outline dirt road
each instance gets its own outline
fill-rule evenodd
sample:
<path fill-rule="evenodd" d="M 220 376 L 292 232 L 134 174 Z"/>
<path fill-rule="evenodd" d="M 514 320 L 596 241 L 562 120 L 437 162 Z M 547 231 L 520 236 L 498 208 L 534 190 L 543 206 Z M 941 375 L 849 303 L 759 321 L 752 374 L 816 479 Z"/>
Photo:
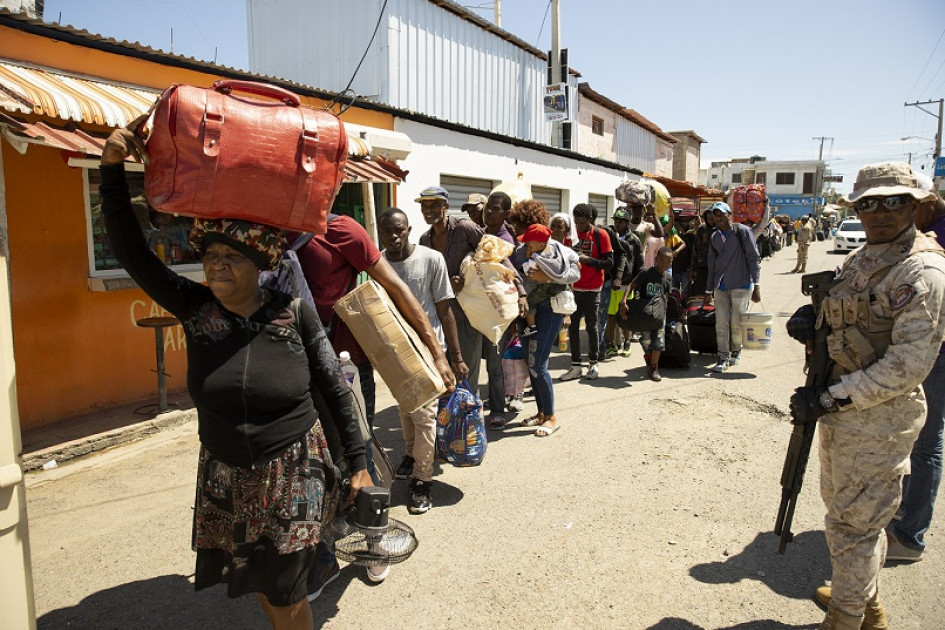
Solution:
<path fill-rule="evenodd" d="M 476 469 L 438 468 L 433 491 L 434 510 L 417 517 L 405 511 L 406 481 L 394 486 L 392 516 L 409 522 L 421 540 L 418 551 L 378 587 L 367 583 L 358 567 L 348 566 L 313 606 L 317 625 L 332 628 L 501 628 L 754 629 L 815 628 L 824 615 L 809 598 L 814 588 L 830 577 L 814 451 L 795 519 L 796 541 L 779 557 L 772 529 L 780 494 L 779 477 L 789 433 L 787 403 L 790 390 L 803 381 L 801 348 L 784 334 L 784 318 L 802 303 L 792 248 L 763 263 L 764 308 L 776 315 L 774 348 L 766 352 L 745 353 L 741 365 L 719 376 L 708 372 L 713 357 L 696 357 L 690 371 L 665 371 L 662 383 L 646 381 L 638 346 L 630 358 L 605 362 L 599 380 L 555 384 L 563 430 L 542 440 L 515 424 L 492 440 L 484 465 Z M 197 448 L 196 427 L 191 423 L 104 453 L 29 476 L 28 500 L 37 609 L 40 628 L 266 628 L 254 599 L 227 600 L 221 587 L 194 594 L 190 580 L 195 560 L 189 546 Z M 881 587 L 894 629 L 938 629 L 945 625 L 945 547 L 940 516 L 928 536 L 929 551 L 923 562 L 884 568 Z M 402 454 L 399 427 L 389 393 L 381 386 L 378 398 L 378 432 L 396 465 Z M 828 253 L 828 243 L 813 243 L 809 269 L 834 267 L 842 257 Z M 564 353 L 551 358 L 555 377 L 568 365 Z"/>

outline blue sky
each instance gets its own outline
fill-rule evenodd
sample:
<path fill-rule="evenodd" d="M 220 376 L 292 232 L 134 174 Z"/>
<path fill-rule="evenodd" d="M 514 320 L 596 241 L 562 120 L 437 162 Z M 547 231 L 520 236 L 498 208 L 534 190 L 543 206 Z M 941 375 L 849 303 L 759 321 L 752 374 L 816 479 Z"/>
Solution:
<path fill-rule="evenodd" d="M 660 2 L 632 2 L 625 0 L 561 0 L 562 43 L 568 48 L 572 67 L 598 92 L 645 115 L 665 130 L 693 129 L 705 139 L 703 162 L 757 154 L 772 159 L 816 159 L 819 145 L 814 136 L 833 137 L 823 148 L 832 169 L 846 177 L 839 189 L 849 190 L 858 167 L 868 162 L 905 159 L 911 150 L 914 165 L 925 164 L 928 173 L 937 121 L 933 117 L 903 103 L 945 98 L 945 2 L 939 0 L 810 0 L 738 2 L 733 1 L 675 0 Z M 241 68 L 248 67 L 246 8 L 245 0 L 45 0 L 45 20 L 61 22 L 121 40 L 137 41 L 169 51 L 173 28 L 174 52 Z M 550 48 L 550 14 L 542 27 L 549 0 L 503 0 L 502 27 L 543 50 Z M 492 20 L 492 2 L 461 0 L 465 6 Z M 344 0 L 355 9 L 360 0 Z M 908 135 L 927 139 L 902 141 Z"/>

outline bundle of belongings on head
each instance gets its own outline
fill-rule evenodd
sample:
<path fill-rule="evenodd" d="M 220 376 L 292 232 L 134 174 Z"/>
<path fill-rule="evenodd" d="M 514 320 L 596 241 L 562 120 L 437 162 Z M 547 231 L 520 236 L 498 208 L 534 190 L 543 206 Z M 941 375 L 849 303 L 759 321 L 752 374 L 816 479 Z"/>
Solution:
<path fill-rule="evenodd" d="M 518 292 L 515 283 L 515 271 L 501 262 L 514 252 L 513 245 L 495 236 L 487 234 L 483 236 L 475 252 L 470 253 L 462 262 L 460 272 L 464 279 L 464 286 L 457 296 L 457 300 L 473 327 L 482 332 L 491 343 L 497 344 L 509 324 L 519 315 Z"/>

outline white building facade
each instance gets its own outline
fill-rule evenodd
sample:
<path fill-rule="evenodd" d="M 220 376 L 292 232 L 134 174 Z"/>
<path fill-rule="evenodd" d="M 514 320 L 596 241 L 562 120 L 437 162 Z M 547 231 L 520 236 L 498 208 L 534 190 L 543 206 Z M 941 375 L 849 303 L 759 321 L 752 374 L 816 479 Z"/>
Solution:
<path fill-rule="evenodd" d="M 758 183 L 765 185 L 771 208 L 772 214 L 784 214 L 794 217 L 813 213 L 824 204 L 822 193 L 825 170 L 825 162 L 816 160 L 768 161 L 765 157 L 755 156 L 749 158 L 738 158 L 722 162 L 713 162 L 710 168 L 702 171 L 705 178 L 701 184 L 726 191 L 733 187 Z"/>

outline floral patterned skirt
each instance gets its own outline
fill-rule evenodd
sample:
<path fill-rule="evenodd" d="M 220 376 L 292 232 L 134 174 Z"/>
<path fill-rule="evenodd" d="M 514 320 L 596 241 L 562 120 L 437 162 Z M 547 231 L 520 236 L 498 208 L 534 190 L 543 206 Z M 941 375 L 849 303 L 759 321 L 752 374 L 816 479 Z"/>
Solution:
<path fill-rule="evenodd" d="M 192 545 L 197 554 L 195 589 L 199 590 L 221 582 L 228 583 L 228 596 L 235 597 L 252 592 L 264 593 L 273 606 L 288 606 L 306 597 L 306 579 L 310 568 L 314 567 L 315 552 L 323 524 L 333 518 L 337 500 L 337 485 L 331 472 L 331 459 L 320 422 L 316 422 L 311 430 L 270 462 L 250 469 L 229 465 L 214 458 L 205 448 L 201 448 L 198 469 Z"/>

